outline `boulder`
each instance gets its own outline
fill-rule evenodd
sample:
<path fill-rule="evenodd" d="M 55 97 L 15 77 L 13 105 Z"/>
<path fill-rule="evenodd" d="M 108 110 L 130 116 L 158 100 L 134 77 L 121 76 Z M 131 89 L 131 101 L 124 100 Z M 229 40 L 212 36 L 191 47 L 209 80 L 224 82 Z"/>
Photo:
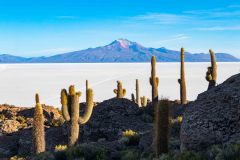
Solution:
<path fill-rule="evenodd" d="M 189 104 L 186 108 L 183 119 L 180 136 L 181 140 L 181 150 L 203 150 L 211 145 L 218 144 L 223 144 L 223 145 L 240 141 L 240 74 L 232 76 L 223 83 L 213 88 L 198 95 L 197 100 Z"/>

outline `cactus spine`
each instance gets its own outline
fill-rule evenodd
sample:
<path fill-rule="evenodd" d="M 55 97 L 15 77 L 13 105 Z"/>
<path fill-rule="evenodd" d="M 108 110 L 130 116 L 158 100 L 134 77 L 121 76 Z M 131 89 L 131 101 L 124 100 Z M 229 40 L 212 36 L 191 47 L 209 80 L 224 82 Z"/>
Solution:
<path fill-rule="evenodd" d="M 141 105 L 142 107 L 146 107 L 147 105 L 147 98 L 144 96 L 140 98 L 141 100 Z"/>
<path fill-rule="evenodd" d="M 178 81 L 180 85 L 180 94 L 181 104 L 185 104 L 187 103 L 186 94 L 186 88 L 185 75 L 184 60 L 184 48 L 181 48 L 181 66 L 180 73 L 181 75 L 179 80 L 178 78 Z"/>
<path fill-rule="evenodd" d="M 139 107 L 140 105 L 140 101 L 139 88 L 139 81 L 140 80 L 136 79 L 136 102 L 138 105 Z"/>
<path fill-rule="evenodd" d="M 217 67 L 216 60 L 214 52 L 210 49 L 209 52 L 210 52 L 211 62 L 211 67 L 208 67 L 208 71 L 206 73 L 206 79 L 209 83 L 208 88 L 208 90 L 216 86 L 217 76 Z"/>
<path fill-rule="evenodd" d="M 157 157 L 164 153 L 168 153 L 168 138 L 169 120 L 169 101 L 166 99 L 162 99 L 164 100 L 160 100 L 157 106 L 155 116 L 155 136 L 154 149 Z"/>
<path fill-rule="evenodd" d="M 81 92 L 75 92 L 75 88 L 72 84 L 69 88 L 69 93 L 67 93 L 66 89 L 62 89 L 61 94 L 62 113 L 65 120 L 69 122 L 70 126 L 69 138 L 68 145 L 70 147 L 76 144 L 79 136 L 79 125 L 84 124 L 90 119 L 92 113 L 93 107 L 93 93 L 92 89 L 88 88 L 87 91 L 86 104 L 86 108 L 85 112 L 83 116 L 79 116 L 79 112 L 80 108 L 79 99 L 81 95 Z"/>
<path fill-rule="evenodd" d="M 36 103 L 34 115 L 33 128 L 33 152 L 37 154 L 45 151 L 45 139 L 44 122 L 44 118 L 42 105 L 41 105 L 39 100 L 39 96 L 37 93 L 35 96 Z"/>
<path fill-rule="evenodd" d="M 114 89 L 114 92 L 117 96 L 117 98 L 124 98 L 124 97 L 126 93 L 126 89 L 123 89 L 122 87 L 122 83 L 119 81 L 117 81 L 117 89 Z"/>
<path fill-rule="evenodd" d="M 158 89 L 159 79 L 156 75 L 156 57 L 154 56 L 152 56 L 151 61 L 151 72 L 150 83 L 152 86 L 152 101 L 155 102 L 153 101 L 157 102 L 158 100 Z"/>

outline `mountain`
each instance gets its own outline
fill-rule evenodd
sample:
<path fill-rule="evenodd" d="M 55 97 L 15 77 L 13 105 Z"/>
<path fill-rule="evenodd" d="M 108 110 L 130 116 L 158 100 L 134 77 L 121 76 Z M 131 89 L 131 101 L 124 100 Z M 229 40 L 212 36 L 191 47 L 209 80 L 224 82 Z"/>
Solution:
<path fill-rule="evenodd" d="M 37 57 L 29 58 L 19 57 L 8 55 L 0 55 L 0 63 L 87 63 L 92 62 L 96 63 L 107 62 L 149 62 L 152 55 L 156 55 L 157 61 L 168 62 L 178 62 L 180 59 L 180 52 L 178 51 L 170 50 L 163 47 L 161 48 L 148 48 L 141 45 L 135 42 L 132 42 L 126 39 L 118 39 L 109 44 L 105 46 L 93 48 L 61 54 L 56 55 L 48 57 Z M 210 61 L 210 54 L 198 53 L 193 54 L 185 51 L 185 62 L 205 62 Z M 225 53 L 216 53 L 216 58 L 218 62 L 239 62 L 239 59 L 229 54 Z"/>

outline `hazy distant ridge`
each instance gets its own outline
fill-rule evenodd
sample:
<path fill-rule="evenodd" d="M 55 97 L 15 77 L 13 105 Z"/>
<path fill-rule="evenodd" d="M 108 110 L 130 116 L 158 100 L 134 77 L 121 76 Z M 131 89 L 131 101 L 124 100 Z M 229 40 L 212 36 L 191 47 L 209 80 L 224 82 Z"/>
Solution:
<path fill-rule="evenodd" d="M 90 48 L 85 50 L 76 51 L 62 54 L 58 54 L 53 56 L 47 57 L 37 57 L 27 58 L 16 56 L 5 54 L 0 55 L 0 63 L 87 63 L 94 62 L 98 63 L 105 62 L 149 62 L 152 55 L 155 55 L 158 61 L 167 62 L 175 62 L 179 61 L 180 57 L 179 51 L 170 50 L 163 47 L 161 48 L 148 48 L 141 45 L 135 42 L 130 41 L 125 39 L 120 39 L 114 41 L 108 45 L 101 47 L 94 48 Z M 192 54 L 186 51 L 185 56 L 185 61 L 190 62 L 206 62 L 211 60 L 209 54 L 198 53 Z M 216 57 L 218 62 L 239 62 L 240 60 L 230 54 L 226 53 L 216 53 Z"/>

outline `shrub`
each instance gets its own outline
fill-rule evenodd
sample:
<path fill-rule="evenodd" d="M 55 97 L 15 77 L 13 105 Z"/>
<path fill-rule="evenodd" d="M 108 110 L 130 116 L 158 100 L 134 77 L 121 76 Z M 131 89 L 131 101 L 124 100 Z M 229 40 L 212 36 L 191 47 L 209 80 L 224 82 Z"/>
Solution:
<path fill-rule="evenodd" d="M 216 157 L 215 159 L 218 160 L 240 160 L 240 144 L 231 144 L 233 145 L 229 145 L 222 150 L 222 152 L 219 152 Z"/>
<path fill-rule="evenodd" d="M 33 159 L 36 160 L 56 160 L 53 154 L 49 152 L 43 152 L 39 154 Z"/>
<path fill-rule="evenodd" d="M 6 118 L 4 114 L 0 114 L 0 120 L 4 121 Z"/>
<path fill-rule="evenodd" d="M 17 116 L 13 118 L 21 124 L 27 123 L 26 122 L 26 118 L 22 116 Z"/>
<path fill-rule="evenodd" d="M 173 158 L 168 154 L 162 154 L 159 158 L 159 160 L 173 160 Z"/>
<path fill-rule="evenodd" d="M 120 141 L 122 141 L 127 145 L 138 145 L 140 140 L 140 135 L 136 132 L 132 130 L 126 130 L 126 131 L 122 133 L 122 137 Z"/>
<path fill-rule="evenodd" d="M 49 125 L 55 127 L 59 127 L 63 125 L 64 123 L 64 119 L 62 118 L 58 118 L 60 119 L 52 119 Z"/>
<path fill-rule="evenodd" d="M 54 155 L 56 160 L 66 160 L 67 159 L 66 154 L 67 145 L 57 145 L 56 147 L 55 145 L 55 150 Z"/>
<path fill-rule="evenodd" d="M 25 160 L 27 159 L 22 157 L 16 156 L 14 156 L 9 159 L 11 160 Z"/>
<path fill-rule="evenodd" d="M 124 150 L 126 151 L 122 151 L 121 154 L 121 160 L 138 160 L 140 156 L 140 153 L 136 150 Z"/>
<path fill-rule="evenodd" d="M 66 150 L 66 153 L 67 159 L 73 159 L 80 158 L 84 158 L 84 160 L 104 160 L 106 159 L 106 155 L 105 150 L 104 150 L 101 148 L 97 147 L 93 145 L 86 144 L 82 144 L 80 145 L 79 145 L 75 147 L 69 148 L 71 149 Z"/>
<path fill-rule="evenodd" d="M 190 151 L 185 151 L 181 153 L 174 156 L 174 159 L 179 160 L 203 160 L 201 156 L 198 154 L 194 152 Z"/>
<path fill-rule="evenodd" d="M 67 145 L 56 145 L 55 148 L 56 153 L 58 151 L 63 151 L 67 149 Z"/>

